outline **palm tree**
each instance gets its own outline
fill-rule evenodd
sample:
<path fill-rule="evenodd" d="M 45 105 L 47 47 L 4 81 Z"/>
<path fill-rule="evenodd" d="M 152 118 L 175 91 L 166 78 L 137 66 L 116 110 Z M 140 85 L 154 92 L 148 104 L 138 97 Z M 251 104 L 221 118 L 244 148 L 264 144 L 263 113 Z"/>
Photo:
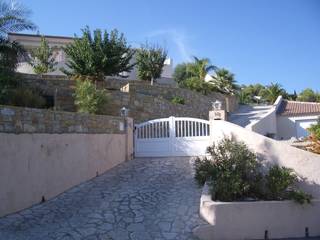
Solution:
<path fill-rule="evenodd" d="M 19 56 L 25 54 L 25 52 L 22 46 L 15 42 L 10 42 L 7 38 L 7 34 L 10 32 L 16 32 L 26 30 L 35 30 L 36 27 L 28 18 L 30 11 L 22 5 L 11 3 L 5 2 L 7 1 L 0 0 L 0 89 L 0 101 L 4 99 L 8 92 L 8 89 L 14 85 L 13 76 L 14 71 L 18 62 Z"/>
<path fill-rule="evenodd" d="M 239 88 L 234 78 L 234 74 L 227 70 L 227 69 L 222 68 L 220 69 L 215 70 L 215 75 L 212 76 L 213 80 L 209 82 L 211 82 L 214 84 L 218 91 L 222 92 L 223 93 L 232 95 L 236 93 L 236 92 Z"/>
<path fill-rule="evenodd" d="M 284 90 L 280 84 L 276 83 L 272 83 L 264 89 L 262 91 L 262 95 L 269 103 L 273 104 L 279 96 L 283 96 L 287 95 L 286 91 Z"/>
<path fill-rule="evenodd" d="M 217 68 L 216 66 L 210 64 L 210 60 L 206 58 L 204 58 L 200 59 L 194 56 L 194 58 L 193 56 L 194 62 L 190 63 L 188 63 L 187 68 L 187 72 L 190 77 L 195 77 L 199 79 L 200 80 L 204 81 L 207 74 L 214 70 L 218 69 Z"/>
<path fill-rule="evenodd" d="M 25 30 L 35 30 L 36 26 L 28 19 L 30 12 L 27 8 L 20 4 L 14 3 L 9 3 L 5 1 L 0 0 L 0 61 L 2 67 L 14 69 L 16 65 L 17 61 L 19 55 L 25 53 L 23 48 L 18 43 L 14 42 L 10 42 L 7 38 L 7 34 L 10 32 L 17 32 Z"/>
<path fill-rule="evenodd" d="M 34 30 L 36 29 L 36 25 L 29 20 L 30 10 L 23 6 L 23 5 L 15 3 L 9 3 L 3 0 L 0 0 L 0 35 L 1 37 L 5 37 L 9 32 L 18 32 L 26 30 Z"/>

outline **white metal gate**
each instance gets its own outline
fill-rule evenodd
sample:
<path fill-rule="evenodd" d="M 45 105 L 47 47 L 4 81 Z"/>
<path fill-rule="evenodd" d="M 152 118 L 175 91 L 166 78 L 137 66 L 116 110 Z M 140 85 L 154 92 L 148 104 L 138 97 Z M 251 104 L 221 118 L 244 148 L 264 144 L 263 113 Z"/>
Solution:
<path fill-rule="evenodd" d="M 135 125 L 135 156 L 140 157 L 178 156 L 192 156 L 205 155 L 207 147 L 210 145 L 210 132 L 209 121 L 195 118 L 173 117 L 152 120 L 139 124 Z"/>

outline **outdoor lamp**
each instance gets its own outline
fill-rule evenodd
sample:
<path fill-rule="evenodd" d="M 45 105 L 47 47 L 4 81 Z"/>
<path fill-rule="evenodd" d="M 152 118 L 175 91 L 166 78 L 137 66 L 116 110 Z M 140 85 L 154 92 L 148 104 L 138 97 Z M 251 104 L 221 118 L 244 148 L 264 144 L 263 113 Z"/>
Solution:
<path fill-rule="evenodd" d="M 216 102 L 212 102 L 213 111 L 214 110 L 221 110 L 222 104 L 222 102 L 218 100 L 214 101 Z"/>
<path fill-rule="evenodd" d="M 127 107 L 122 107 L 120 110 L 120 116 L 123 117 L 127 117 L 128 115 L 129 109 L 125 108 Z"/>

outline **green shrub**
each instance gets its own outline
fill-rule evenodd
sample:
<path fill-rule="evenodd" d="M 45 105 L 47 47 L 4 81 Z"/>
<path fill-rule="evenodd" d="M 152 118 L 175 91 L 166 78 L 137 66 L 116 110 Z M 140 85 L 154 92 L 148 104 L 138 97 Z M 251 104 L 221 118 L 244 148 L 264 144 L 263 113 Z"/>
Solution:
<path fill-rule="evenodd" d="M 298 203 L 301 204 L 307 203 L 311 203 L 312 195 L 306 193 L 298 189 L 294 189 L 296 190 L 290 191 L 288 192 L 288 196 L 287 198 L 291 200 L 293 200 Z"/>
<path fill-rule="evenodd" d="M 320 154 L 320 118 L 319 118 L 317 123 L 312 125 L 311 126 L 308 130 L 310 133 L 309 139 L 311 142 L 310 146 L 307 148 L 308 150 L 317 154 Z"/>
<path fill-rule="evenodd" d="M 272 166 L 269 170 L 265 177 L 266 181 L 267 194 L 268 198 L 272 199 L 281 200 L 285 198 L 286 192 L 291 185 L 296 181 L 297 181 L 297 177 L 293 172 L 293 170 L 288 168 L 276 166 Z"/>
<path fill-rule="evenodd" d="M 247 200 L 245 199 L 258 200 L 280 200 L 291 199 L 301 203 L 310 202 L 311 196 L 295 188 L 298 178 L 291 169 L 275 166 L 271 167 L 266 175 L 262 175 L 262 166 L 254 153 L 249 150 L 245 143 L 236 141 L 229 139 L 225 139 L 215 145 L 208 147 L 208 151 L 210 158 L 206 157 L 202 159 L 197 158 L 195 162 L 195 179 L 201 186 L 207 181 L 213 200 L 228 201 Z"/>
<path fill-rule="evenodd" d="M 257 185 L 261 184 L 262 175 L 260 172 L 260 165 L 256 159 L 256 155 L 249 150 L 245 144 L 241 142 L 239 143 L 228 139 L 224 139 L 219 143 L 208 148 L 208 152 L 213 160 L 213 161 L 206 158 L 202 160 L 198 159 L 196 169 L 196 179 L 200 185 L 205 180 L 209 180 L 208 183 L 214 200 L 229 201 L 239 200 L 247 198 L 258 198 L 261 194 L 259 191 L 260 187 Z M 201 173 L 198 169 L 210 169 L 210 171 Z M 202 182 L 200 176 L 205 174 L 209 174 L 202 178 Z"/>
<path fill-rule="evenodd" d="M 20 87 L 16 88 L 18 89 L 14 89 L 10 90 L 5 104 L 22 107 L 39 108 L 45 108 L 46 104 L 46 101 L 37 90 L 33 89 L 27 89 Z"/>
<path fill-rule="evenodd" d="M 180 104 L 184 105 L 185 103 L 185 102 L 184 98 L 183 98 L 179 96 L 176 96 L 172 98 L 171 101 L 172 103 L 176 104 Z"/>
<path fill-rule="evenodd" d="M 215 171 L 216 169 L 214 166 L 212 161 L 206 158 L 202 159 L 198 158 L 195 161 L 195 178 L 199 185 L 203 185 L 206 181 L 211 180 L 211 176 L 215 175 Z"/>
<path fill-rule="evenodd" d="M 78 112 L 89 113 L 94 114 L 98 114 L 103 112 L 103 108 L 107 102 L 108 101 L 108 97 L 106 91 L 107 90 L 98 90 L 95 85 L 90 80 L 86 79 L 84 80 L 76 80 L 76 87 L 74 96 L 75 98 L 75 104 L 77 107 Z"/>
<path fill-rule="evenodd" d="M 302 190 L 295 189 L 295 185 L 298 180 L 297 176 L 292 169 L 284 167 L 280 167 L 275 165 L 271 167 L 265 177 L 266 181 L 266 198 L 270 200 L 280 200 L 291 199 L 297 202 L 302 204 L 306 202 L 310 203 L 311 196 L 301 191 Z"/>
<path fill-rule="evenodd" d="M 320 142 L 320 118 L 319 118 L 316 124 L 311 125 L 309 129 L 308 127 L 308 131 L 318 139 L 316 140 L 319 140 Z"/>

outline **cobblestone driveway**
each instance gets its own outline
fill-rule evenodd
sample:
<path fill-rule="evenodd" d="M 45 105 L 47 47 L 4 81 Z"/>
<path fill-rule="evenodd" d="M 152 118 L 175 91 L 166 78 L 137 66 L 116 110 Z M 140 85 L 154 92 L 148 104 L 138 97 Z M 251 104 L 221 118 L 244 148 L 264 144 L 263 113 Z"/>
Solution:
<path fill-rule="evenodd" d="M 52 239 L 117 239 L 121 240 L 132 239 L 192 239 L 192 228 L 205 223 L 199 218 L 198 212 L 201 189 L 198 188 L 193 180 L 193 173 L 190 160 L 186 158 L 156 158 L 150 159 L 142 158 L 121 164 L 102 175 L 90 181 L 73 188 L 54 199 L 15 214 L 0 218 L 0 239 L 10 240 L 15 239 L 37 239 L 41 240 Z"/>

